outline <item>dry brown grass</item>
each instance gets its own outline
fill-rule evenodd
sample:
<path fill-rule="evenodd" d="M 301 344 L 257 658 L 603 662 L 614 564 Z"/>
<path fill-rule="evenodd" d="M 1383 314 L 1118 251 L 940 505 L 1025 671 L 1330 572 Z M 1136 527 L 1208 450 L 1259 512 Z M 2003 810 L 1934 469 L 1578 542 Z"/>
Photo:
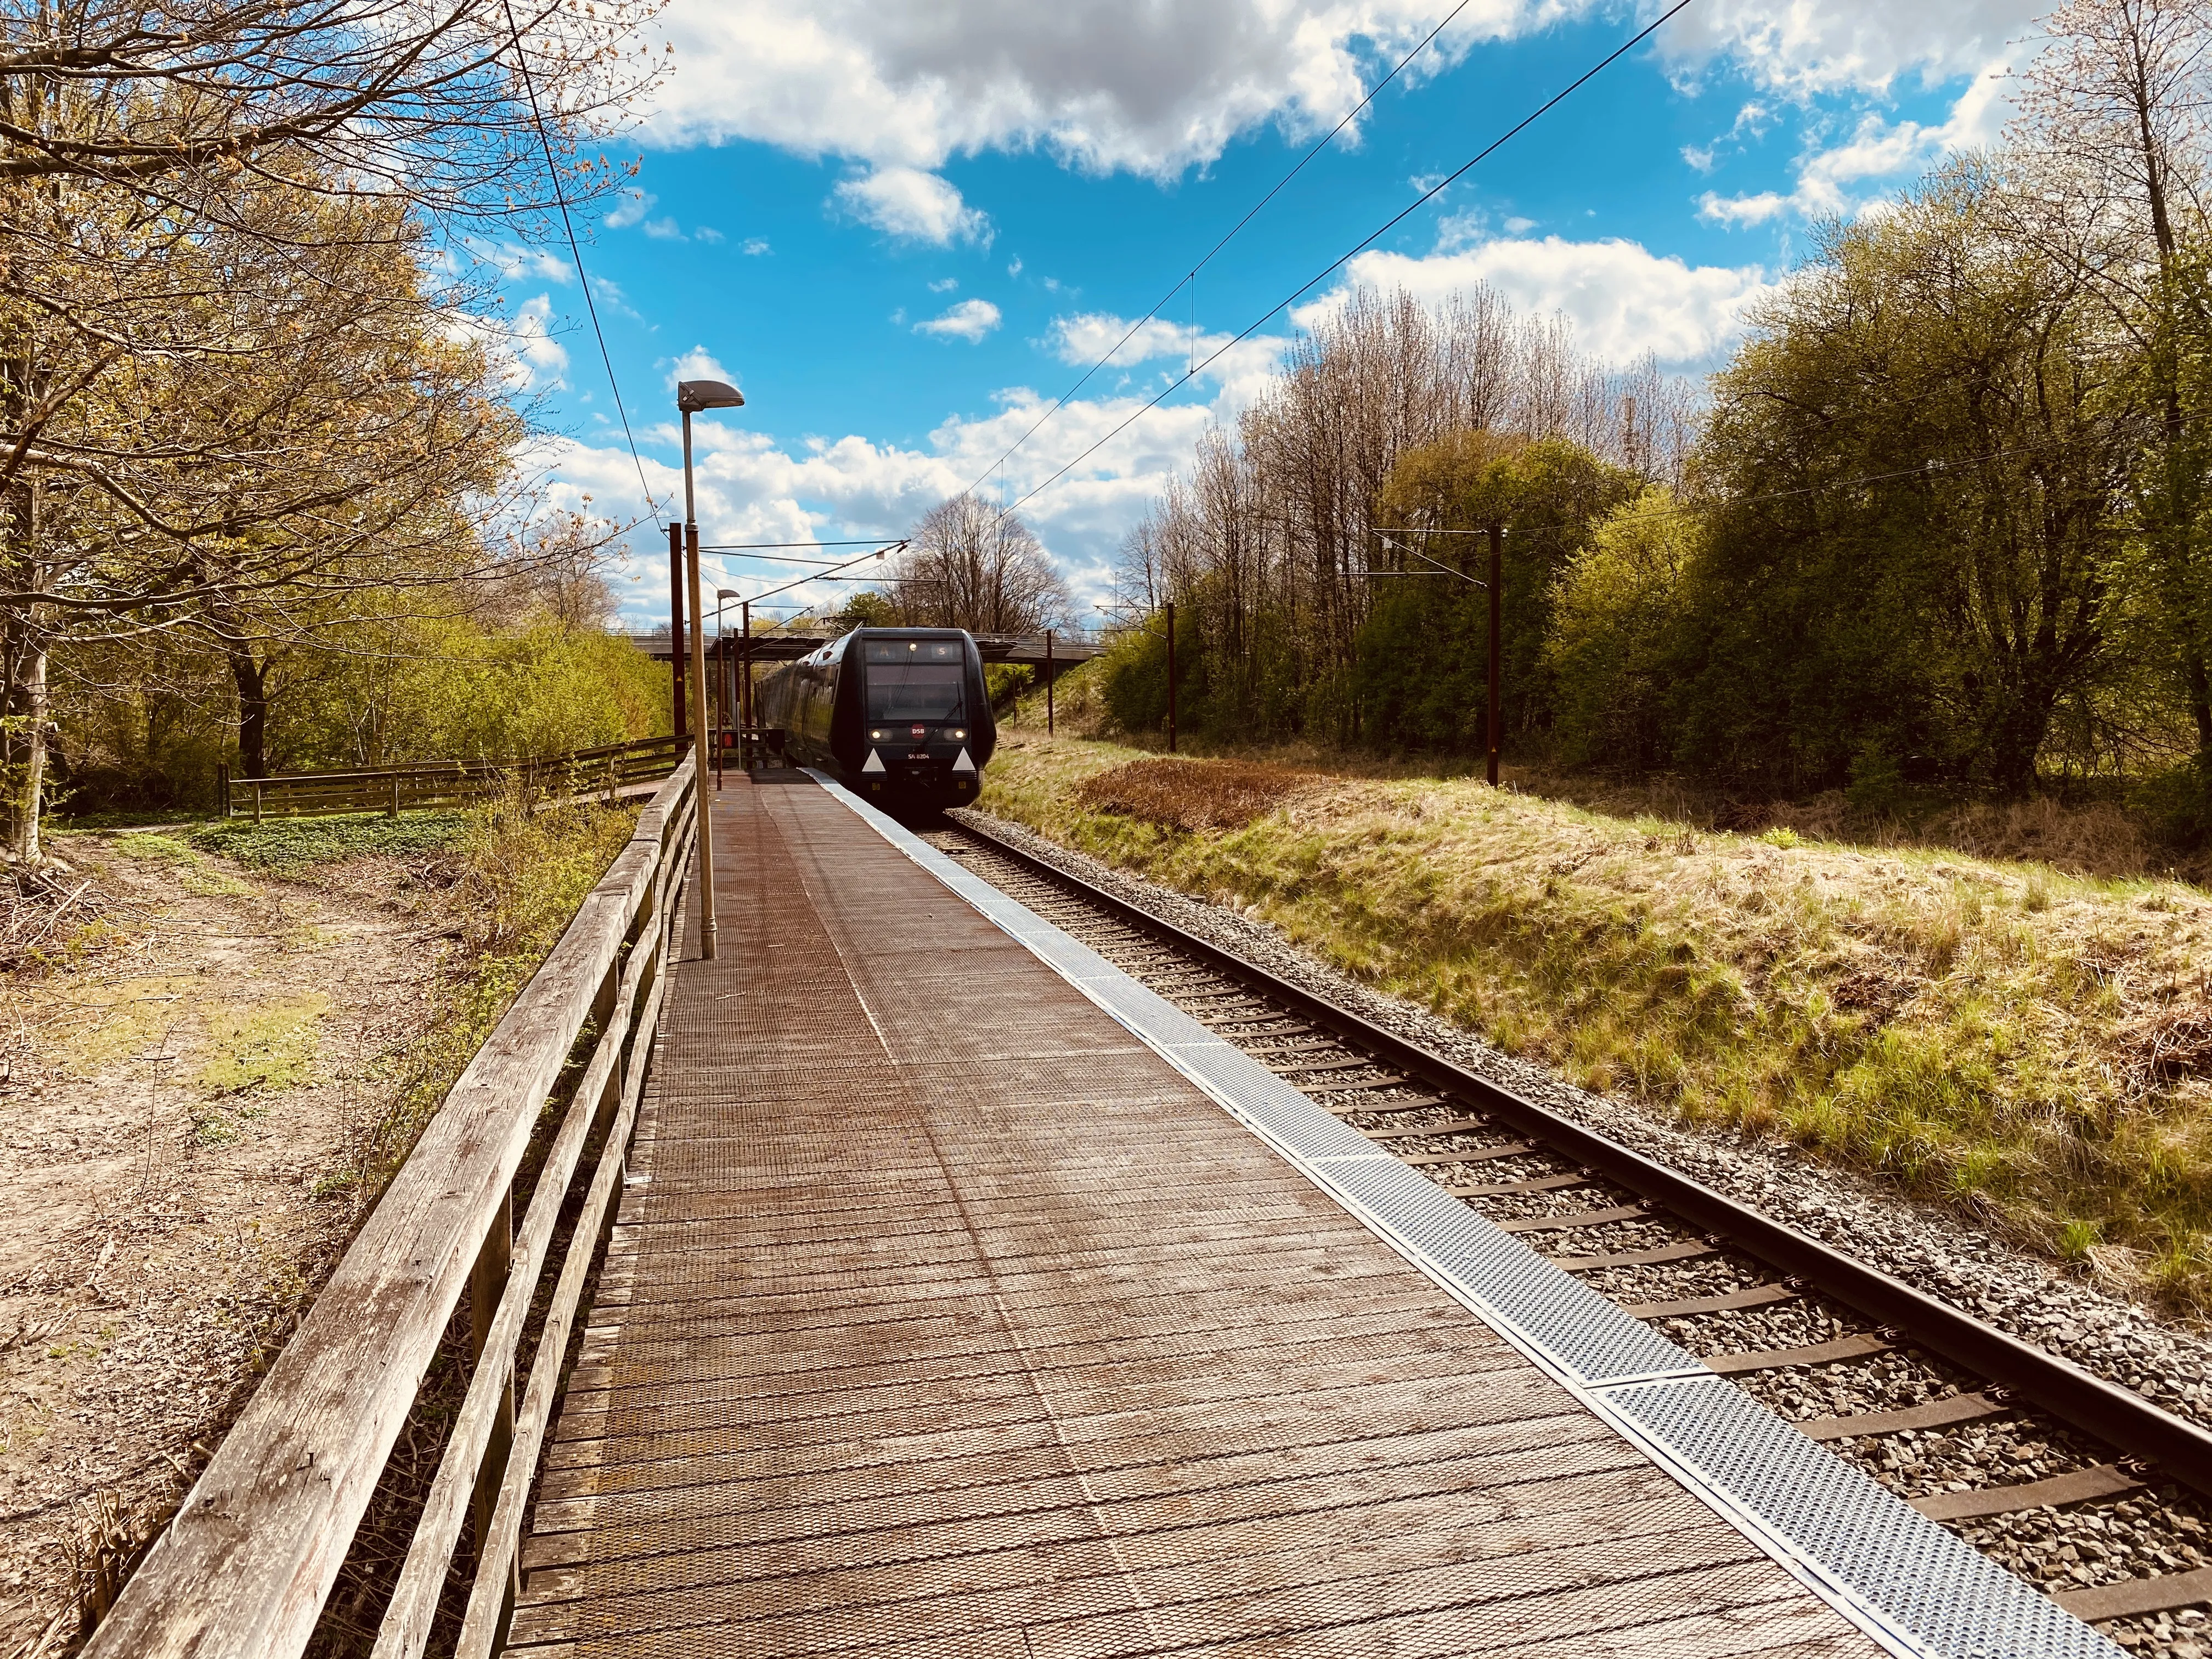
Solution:
<path fill-rule="evenodd" d="M 1187 831 L 1243 828 L 1302 793 L 1310 793 L 1323 781 L 1310 775 L 1267 764 L 1239 761 L 1196 761 L 1169 757 L 1131 761 L 1088 777 L 1077 787 L 1076 797 L 1091 810 L 1135 817 L 1170 829 Z"/>

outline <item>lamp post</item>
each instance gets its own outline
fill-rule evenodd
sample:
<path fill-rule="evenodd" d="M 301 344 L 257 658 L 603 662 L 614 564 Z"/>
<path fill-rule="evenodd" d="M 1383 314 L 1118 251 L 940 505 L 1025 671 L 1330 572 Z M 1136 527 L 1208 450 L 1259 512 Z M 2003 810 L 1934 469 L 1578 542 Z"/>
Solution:
<path fill-rule="evenodd" d="M 728 695 L 729 667 L 722 609 L 728 599 L 739 597 L 735 590 L 717 587 L 715 650 L 717 667 L 715 684 L 716 692 L 715 773 L 717 791 L 723 787 L 725 764 L 723 728 L 728 724 L 732 698 Z"/>
<path fill-rule="evenodd" d="M 686 583 L 692 627 L 690 644 L 692 713 L 695 732 L 695 793 L 697 803 L 697 833 L 700 878 L 701 957 L 710 961 L 717 957 L 710 803 L 704 787 L 706 768 L 706 722 L 703 629 L 698 538 L 694 489 L 691 417 L 694 412 L 743 406 L 745 399 L 738 389 L 719 380 L 680 381 L 677 396 L 682 423 L 685 516 Z"/>

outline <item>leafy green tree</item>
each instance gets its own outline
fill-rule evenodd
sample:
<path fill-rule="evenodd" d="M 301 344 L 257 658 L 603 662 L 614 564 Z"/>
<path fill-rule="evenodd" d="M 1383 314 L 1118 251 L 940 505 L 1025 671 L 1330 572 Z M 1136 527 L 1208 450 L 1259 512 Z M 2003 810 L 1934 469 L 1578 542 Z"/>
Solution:
<path fill-rule="evenodd" d="M 1500 722 L 1504 743 L 1522 742 L 1548 732 L 1555 709 L 1552 669 L 1545 648 L 1559 570 L 1595 522 L 1637 492 L 1637 477 L 1561 438 L 1538 441 L 1473 430 L 1410 451 L 1399 460 L 1380 495 L 1378 521 L 1390 538 L 1379 546 L 1371 568 L 1405 574 L 1376 576 L 1371 612 L 1357 636 L 1356 683 L 1364 736 L 1394 748 L 1470 749 L 1483 744 L 1488 673 L 1488 594 L 1474 582 L 1487 581 L 1487 527 L 1504 526 Z"/>
<path fill-rule="evenodd" d="M 1684 509 L 1667 487 L 1654 484 L 1601 520 L 1586 544 L 1567 559 L 1555 586 L 1546 653 L 1555 686 L 1557 753 L 1565 763 L 1641 772 L 1664 766 L 1671 757 L 1668 714 L 1674 653 L 1683 614 L 1684 576 L 1698 547 L 1701 526 L 1696 513 Z"/>
<path fill-rule="evenodd" d="M 2131 407 L 2075 276 L 2019 238 L 2005 181 L 1981 163 L 1950 166 L 1882 216 L 1824 228 L 1807 267 L 1753 315 L 1754 332 L 1717 382 L 1714 410 L 1692 465 L 1709 504 L 1709 535 L 1690 572 L 1678 736 L 1683 757 L 1701 768 L 1784 792 L 1878 778 L 2027 789 L 2057 705 L 2095 678 L 2105 661 L 2107 577 L 2118 544 L 2118 507 L 2133 457 Z"/>

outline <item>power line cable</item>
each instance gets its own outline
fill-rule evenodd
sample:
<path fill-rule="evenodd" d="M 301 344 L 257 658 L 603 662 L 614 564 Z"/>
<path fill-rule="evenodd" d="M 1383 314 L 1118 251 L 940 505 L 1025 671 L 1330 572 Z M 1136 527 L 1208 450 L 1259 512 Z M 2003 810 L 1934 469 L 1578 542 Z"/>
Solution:
<path fill-rule="evenodd" d="M 1145 314 L 1131 325 L 1121 337 L 1047 409 L 1044 414 L 967 488 L 971 494 L 1069 403 L 1070 399 L 1188 284 L 1192 288 L 1191 357 L 1195 360 L 1195 279 L 1199 272 L 1326 148 L 1471 3 L 1471 0 L 1462 0 L 1359 100 L 1331 131 L 1316 143 Z M 1008 513 L 1002 498 L 1000 517 Z M 1195 367 L 1185 380 L 1195 376 Z"/>
<path fill-rule="evenodd" d="M 647 483 L 600 322 L 557 167 L 550 146 L 523 42 L 509 0 L 501 2 L 515 47 L 519 70 L 521 75 L 566 236 L 590 320 L 649 514 L 658 514 L 659 504 Z"/>
<path fill-rule="evenodd" d="M 1012 504 L 1005 512 L 1016 511 L 1081 465 L 1207 368 L 1377 240 L 1426 204 L 1457 180 L 1688 7 L 1692 0 L 1677 0 L 1674 5 L 1467 161 L 1254 320 L 1184 376 L 1166 387 L 1109 432 Z"/>

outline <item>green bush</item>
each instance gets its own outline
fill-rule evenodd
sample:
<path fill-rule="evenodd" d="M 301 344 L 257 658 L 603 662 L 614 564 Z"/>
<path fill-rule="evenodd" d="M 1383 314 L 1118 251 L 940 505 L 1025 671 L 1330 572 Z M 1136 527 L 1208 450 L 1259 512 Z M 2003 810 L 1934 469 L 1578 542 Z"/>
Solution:
<path fill-rule="evenodd" d="M 284 872 L 368 855 L 414 856 L 460 846 L 470 828 L 471 815 L 458 811 L 405 813 L 395 819 L 375 814 L 252 821 L 233 819 L 195 827 L 181 833 L 192 845 L 250 867 Z"/>

